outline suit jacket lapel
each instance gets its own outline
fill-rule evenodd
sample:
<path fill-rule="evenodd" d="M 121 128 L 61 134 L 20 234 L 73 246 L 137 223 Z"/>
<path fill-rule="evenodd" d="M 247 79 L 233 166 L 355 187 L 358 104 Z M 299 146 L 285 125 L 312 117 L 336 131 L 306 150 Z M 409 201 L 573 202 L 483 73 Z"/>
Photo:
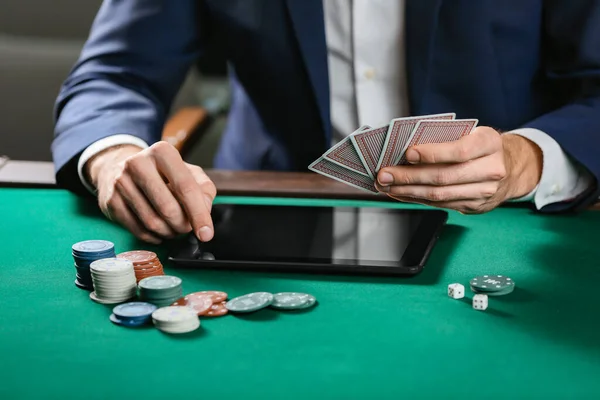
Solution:
<path fill-rule="evenodd" d="M 442 0 L 406 0 L 406 59 L 409 95 L 409 101 L 411 113 L 422 113 L 426 108 L 426 95 L 429 84 L 429 77 L 433 51 L 434 47 L 434 41 Z"/>
<path fill-rule="evenodd" d="M 329 147 L 330 139 L 330 102 L 328 69 L 327 58 L 327 51 L 323 5 L 321 0 L 287 0 L 288 9 L 292 23 L 298 42 L 300 51 L 315 95 L 327 141 L 325 141 Z"/>

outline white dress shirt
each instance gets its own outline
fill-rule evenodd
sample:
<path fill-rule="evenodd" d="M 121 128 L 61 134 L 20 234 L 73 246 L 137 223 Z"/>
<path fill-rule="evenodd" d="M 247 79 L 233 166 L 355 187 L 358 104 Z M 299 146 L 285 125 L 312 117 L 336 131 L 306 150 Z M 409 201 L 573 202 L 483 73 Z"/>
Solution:
<path fill-rule="evenodd" d="M 409 115 L 405 58 L 405 47 L 404 0 L 323 0 L 328 52 L 331 116 L 334 143 L 363 124 L 375 126 L 387 124 L 391 119 Z M 594 182 L 591 174 L 567 155 L 553 138 L 538 129 L 526 128 L 510 132 L 527 138 L 539 146 L 543 154 L 543 167 L 540 183 L 531 193 L 518 200 L 533 200 L 538 209 L 548 204 L 565 201 L 574 198 L 588 188 Z M 106 148 L 119 144 L 133 144 L 143 148 L 149 146 L 137 137 L 119 134 L 98 141 L 88 147 L 80 157 L 78 165 L 79 176 L 86 187 L 94 193 L 94 189 L 86 180 L 83 173 L 84 164 L 93 156 Z M 372 29 L 383 25 L 387 29 Z"/>

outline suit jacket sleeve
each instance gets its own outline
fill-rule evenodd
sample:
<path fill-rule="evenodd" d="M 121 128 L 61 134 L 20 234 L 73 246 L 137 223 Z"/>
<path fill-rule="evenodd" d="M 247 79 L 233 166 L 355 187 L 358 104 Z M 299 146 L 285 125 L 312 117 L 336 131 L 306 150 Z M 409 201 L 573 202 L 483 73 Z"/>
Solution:
<path fill-rule="evenodd" d="M 538 129 L 552 136 L 564 150 L 589 170 L 595 177 L 595 184 L 572 203 L 559 203 L 547 206 L 547 211 L 560 211 L 566 208 L 579 208 L 588 205 L 600 196 L 600 189 L 597 183 L 600 178 L 600 2 L 593 0 L 566 1 L 560 0 L 546 0 L 544 4 L 544 16 L 545 36 L 543 52 L 544 58 L 543 62 L 546 78 L 556 83 L 556 98 L 570 98 L 568 103 L 528 123 L 525 127 Z"/>
<path fill-rule="evenodd" d="M 56 124 L 52 150 L 59 185 L 81 193 L 86 193 L 77 174 L 77 160 L 82 151 L 97 140 L 116 134 L 134 135 L 149 143 L 158 141 L 172 101 L 199 52 L 198 1 L 194 0 L 167 1 L 163 0 L 105 0 L 100 8 L 79 59 L 61 88 L 55 107 Z"/>

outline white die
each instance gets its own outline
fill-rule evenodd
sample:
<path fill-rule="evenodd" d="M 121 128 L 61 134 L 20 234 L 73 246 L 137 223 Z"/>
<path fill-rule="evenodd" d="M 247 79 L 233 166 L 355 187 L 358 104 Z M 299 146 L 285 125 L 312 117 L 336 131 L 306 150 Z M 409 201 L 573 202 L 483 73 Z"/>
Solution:
<path fill-rule="evenodd" d="M 463 285 L 458 283 L 455 283 L 448 285 L 448 296 L 455 299 L 460 299 L 464 297 L 465 293 L 465 289 Z"/>
<path fill-rule="evenodd" d="M 473 298 L 473 308 L 477 310 L 486 310 L 488 306 L 488 296 L 484 294 L 475 294 Z"/>

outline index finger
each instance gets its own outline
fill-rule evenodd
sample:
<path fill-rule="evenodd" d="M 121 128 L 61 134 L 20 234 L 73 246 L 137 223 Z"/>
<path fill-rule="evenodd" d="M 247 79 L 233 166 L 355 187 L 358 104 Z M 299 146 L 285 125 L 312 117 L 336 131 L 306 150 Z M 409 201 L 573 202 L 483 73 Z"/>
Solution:
<path fill-rule="evenodd" d="M 469 135 L 463 137 L 455 141 L 443 143 L 431 143 L 414 146 L 406 151 L 406 158 L 409 162 L 414 163 L 432 164 L 439 163 L 459 163 L 490 155 L 499 150 L 502 146 L 502 142 L 499 133 L 493 129 L 488 127 L 478 127 Z"/>
<path fill-rule="evenodd" d="M 168 145 L 171 149 L 161 152 L 161 157 L 156 157 L 155 160 L 158 168 L 168 181 L 175 197 L 182 205 L 195 234 L 201 241 L 208 241 L 212 239 L 214 232 L 210 211 L 204 199 L 204 194 L 201 187 L 185 164 L 177 150 Z"/>

